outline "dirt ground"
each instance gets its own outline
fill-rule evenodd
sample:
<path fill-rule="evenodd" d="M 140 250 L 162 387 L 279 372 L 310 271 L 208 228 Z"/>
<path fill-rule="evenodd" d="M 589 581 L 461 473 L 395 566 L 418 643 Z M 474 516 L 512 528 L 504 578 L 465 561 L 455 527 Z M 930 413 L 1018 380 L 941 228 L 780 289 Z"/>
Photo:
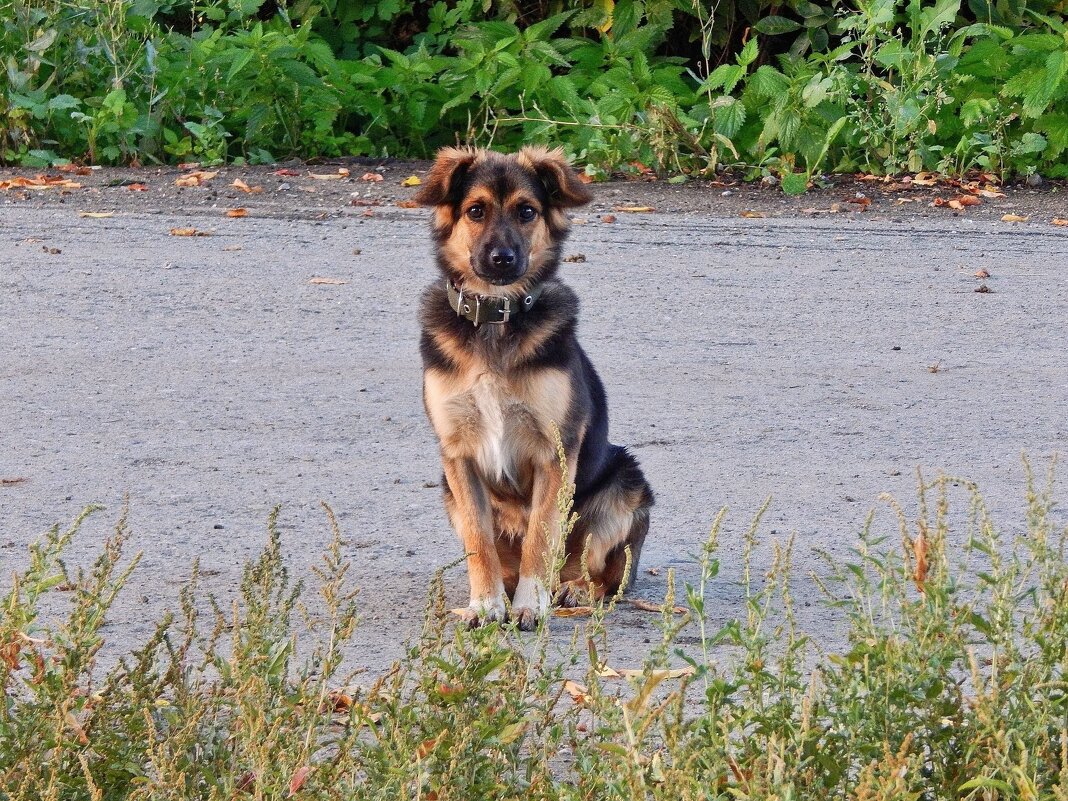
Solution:
<path fill-rule="evenodd" d="M 26 546 L 52 523 L 66 524 L 90 501 L 108 507 L 88 523 L 71 563 L 91 558 L 129 495 L 134 549 L 146 554 L 107 629 L 113 648 L 134 647 L 175 600 L 195 556 L 202 561 L 204 584 L 225 605 L 234 596 L 243 562 L 261 549 L 267 512 L 281 503 L 280 527 L 295 577 L 307 578 L 330 536 L 319 500 L 338 511 L 364 613 L 353 659 L 373 672 L 384 669 L 418 630 L 430 576 L 460 554 L 441 507 L 437 448 L 422 411 L 415 306 L 421 286 L 434 278 L 425 211 L 402 205 L 415 190 L 400 184 L 428 164 L 341 162 L 219 171 L 201 186 L 177 187 L 189 170 L 108 170 L 65 176 L 82 188 L 0 190 L 0 591 L 26 560 Z M 692 582 L 695 555 L 718 508 L 731 507 L 723 533 L 723 571 L 709 589 L 712 627 L 742 613 L 740 537 L 767 496 L 773 497 L 754 564 L 757 576 L 771 563 L 771 541 L 795 535 L 799 621 L 827 646 L 840 640 L 842 621 L 826 608 L 807 573 L 821 568 L 820 550 L 842 562 L 873 507 L 876 528 L 893 537 L 897 526 L 879 494 L 894 492 L 914 515 L 915 468 L 975 478 L 1007 529 L 1023 520 L 1023 451 L 1041 468 L 1068 443 L 1068 362 L 1064 355 L 1068 297 L 1068 229 L 1050 221 L 1068 217 L 1068 195 L 1062 185 L 1014 186 L 961 211 L 930 203 L 959 197 L 957 186 L 896 187 L 850 179 L 788 199 L 776 189 L 722 181 L 681 184 L 639 180 L 596 185 L 594 204 L 577 212 L 563 275 L 583 300 L 580 337 L 608 387 L 614 441 L 632 446 L 659 497 L 635 598 L 661 599 L 670 569 Z M 611 619 L 615 663 L 629 667 L 657 636 L 651 613 L 624 606 Z M 449 602 L 463 605 L 466 580 L 461 566 L 448 574 Z M 556 619 L 553 628 L 566 639 L 573 624 Z M 6 170 L 1 182 L 35 170 Z M 172 235 L 189 227 L 205 236 Z"/>

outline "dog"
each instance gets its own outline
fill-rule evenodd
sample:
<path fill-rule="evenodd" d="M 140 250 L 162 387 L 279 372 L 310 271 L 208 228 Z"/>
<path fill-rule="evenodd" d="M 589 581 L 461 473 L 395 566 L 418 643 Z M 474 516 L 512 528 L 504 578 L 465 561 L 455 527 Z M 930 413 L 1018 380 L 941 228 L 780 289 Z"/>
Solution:
<path fill-rule="evenodd" d="M 424 406 L 440 444 L 445 508 L 467 554 L 471 602 L 462 615 L 471 627 L 509 618 L 528 631 L 547 616 L 552 600 L 566 606 L 613 595 L 633 581 L 655 498 L 635 458 L 625 448 L 609 443 L 607 405 L 602 382 L 576 338 L 578 299 L 557 277 L 562 247 L 570 230 L 566 211 L 593 199 L 560 150 L 526 146 L 513 155 L 472 148 L 442 148 L 414 200 L 433 209 L 433 238 L 441 277 L 424 290 L 420 311 Z M 565 456 L 567 479 L 574 487 L 574 512 L 579 516 L 566 542 L 560 576 L 552 576 L 551 555 L 559 544 L 561 518 L 557 498 L 564 479 L 556 444 L 557 429 Z"/>

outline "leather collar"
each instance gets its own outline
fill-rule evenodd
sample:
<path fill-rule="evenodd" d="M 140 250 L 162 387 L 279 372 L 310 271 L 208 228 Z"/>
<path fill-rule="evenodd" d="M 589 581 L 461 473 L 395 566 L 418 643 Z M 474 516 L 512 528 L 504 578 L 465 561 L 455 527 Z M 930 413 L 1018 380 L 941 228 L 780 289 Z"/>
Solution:
<path fill-rule="evenodd" d="M 536 285 L 525 294 L 517 297 L 502 296 L 489 296 L 464 293 L 463 288 L 456 288 L 450 279 L 446 279 L 445 284 L 450 305 L 457 315 L 465 318 L 473 323 L 476 327 L 483 323 L 496 324 L 506 323 L 518 315 L 530 311 L 545 287 L 541 284 Z"/>

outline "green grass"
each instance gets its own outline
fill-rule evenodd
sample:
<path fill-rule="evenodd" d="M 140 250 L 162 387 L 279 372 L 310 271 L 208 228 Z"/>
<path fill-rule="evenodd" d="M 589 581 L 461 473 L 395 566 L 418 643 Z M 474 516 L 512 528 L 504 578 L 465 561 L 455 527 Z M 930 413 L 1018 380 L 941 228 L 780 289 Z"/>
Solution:
<path fill-rule="evenodd" d="M 946 478 L 924 483 L 908 511 L 896 505 L 897 531 L 862 530 L 848 563 L 827 562 L 817 575 L 798 576 L 791 563 L 793 541 L 758 544 L 759 514 L 745 541 L 743 603 L 736 620 L 714 632 L 706 627 L 707 589 L 717 583 L 719 515 L 699 553 L 696 583 L 677 588 L 672 575 L 656 642 L 631 661 L 641 672 L 614 678 L 601 657 L 612 637 L 612 604 L 573 626 L 565 619 L 529 636 L 498 625 L 468 632 L 445 610 L 443 574 L 430 585 L 423 630 L 389 672 L 378 678 L 349 675 L 360 655 L 348 647 L 358 627 L 358 599 L 346 579 L 345 543 L 329 508 L 324 511 L 334 537 L 314 577 L 319 597 L 303 605 L 302 586 L 289 578 L 273 516 L 263 554 L 245 567 L 239 602 L 205 616 L 194 565 L 177 614 L 163 620 L 146 643 L 105 672 L 96 665 L 107 611 L 137 563 L 122 552 L 129 528 L 122 518 L 91 569 L 73 576 L 62 561 L 86 515 L 36 544 L 0 608 L 0 799 L 513 799 L 888 799 L 1068 799 L 1068 568 L 1064 556 L 1066 532 L 1052 528 L 1052 479 L 1041 491 L 1028 479 L 1026 520 L 1015 521 L 1013 537 L 1000 535 L 974 486 Z M 815 581 L 825 594 L 829 615 L 849 624 L 840 648 L 825 651 L 795 624 L 792 586 Z M 41 619 L 41 601 L 62 590 L 70 611 L 59 622 Z M 753 550 L 771 546 L 774 557 L 766 576 L 753 574 Z"/>

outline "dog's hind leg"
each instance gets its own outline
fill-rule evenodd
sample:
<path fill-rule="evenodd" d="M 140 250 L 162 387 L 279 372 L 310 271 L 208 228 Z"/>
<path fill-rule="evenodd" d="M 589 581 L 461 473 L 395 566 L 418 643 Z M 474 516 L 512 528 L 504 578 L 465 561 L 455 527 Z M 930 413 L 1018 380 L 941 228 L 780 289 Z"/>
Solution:
<path fill-rule="evenodd" d="M 654 496 L 636 460 L 624 448 L 618 448 L 606 482 L 576 505 L 579 521 L 569 539 L 567 560 L 561 575 L 561 587 L 557 599 L 562 606 L 574 606 L 616 594 L 622 586 L 630 587 L 637 570 L 643 544 L 648 531 Z"/>
<path fill-rule="evenodd" d="M 470 589 L 470 603 L 463 616 L 468 625 L 475 626 L 495 620 L 503 621 L 506 615 L 505 594 L 501 564 L 497 552 L 493 528 L 492 511 L 488 494 L 470 460 L 446 458 L 444 462 L 445 481 L 444 485 L 445 505 L 451 522 L 461 539 L 467 558 Z"/>

